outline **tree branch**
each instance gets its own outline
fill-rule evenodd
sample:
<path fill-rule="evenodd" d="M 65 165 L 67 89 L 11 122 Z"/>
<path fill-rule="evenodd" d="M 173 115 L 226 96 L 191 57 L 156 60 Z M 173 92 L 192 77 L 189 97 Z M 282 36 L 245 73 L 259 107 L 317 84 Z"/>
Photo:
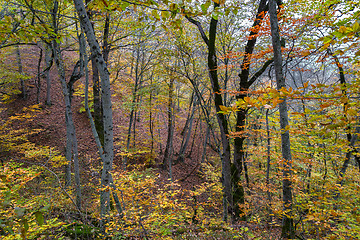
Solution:
<path fill-rule="evenodd" d="M 262 75 L 270 64 L 275 60 L 272 59 L 270 59 L 266 61 L 260 70 L 259 70 L 252 76 L 248 82 L 249 86 L 253 84 L 256 80 L 256 79 Z"/>
<path fill-rule="evenodd" d="M 206 44 L 207 45 L 209 44 L 209 40 L 204 31 L 202 26 L 200 22 L 195 20 L 192 18 L 188 16 L 185 16 L 186 19 L 197 27 L 200 33 L 202 38 Z"/>

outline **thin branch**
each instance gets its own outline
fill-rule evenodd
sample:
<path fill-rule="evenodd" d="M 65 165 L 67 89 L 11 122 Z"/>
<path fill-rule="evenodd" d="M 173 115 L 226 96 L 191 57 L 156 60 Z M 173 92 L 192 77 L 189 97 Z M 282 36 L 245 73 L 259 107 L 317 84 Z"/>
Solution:
<path fill-rule="evenodd" d="M 12 44 L 8 44 L 2 45 L 1 44 L 0 49 L 4 48 L 18 45 L 18 46 L 22 45 L 26 45 L 37 46 L 37 44 L 35 43 L 10 43 Z"/>
<path fill-rule="evenodd" d="M 256 80 L 256 79 L 262 75 L 270 64 L 275 60 L 272 59 L 270 59 L 266 61 L 260 70 L 255 73 L 250 79 L 248 82 L 249 85 L 252 85 Z"/>
<path fill-rule="evenodd" d="M 209 40 L 204 31 L 202 26 L 200 22 L 188 16 L 185 16 L 186 19 L 197 27 L 200 33 L 202 38 L 206 44 L 207 45 L 209 44 Z"/>
<path fill-rule="evenodd" d="M 11 4 L 21 7 L 29 8 L 32 12 L 34 12 L 46 14 L 52 15 L 53 13 L 51 12 L 35 9 L 29 5 L 29 6 L 21 4 L 14 2 L 10 2 Z M 66 15 L 60 14 L 58 14 L 59 16 L 75 20 L 78 20 L 78 18 Z"/>

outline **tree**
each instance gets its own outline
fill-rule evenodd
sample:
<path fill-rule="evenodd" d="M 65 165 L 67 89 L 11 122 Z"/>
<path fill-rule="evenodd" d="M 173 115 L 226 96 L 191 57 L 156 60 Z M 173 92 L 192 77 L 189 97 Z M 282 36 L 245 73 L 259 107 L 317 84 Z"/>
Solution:
<path fill-rule="evenodd" d="M 282 226 L 282 236 L 286 238 L 295 238 L 295 230 L 293 225 L 292 200 L 291 172 L 292 172 L 291 154 L 290 143 L 290 137 L 288 128 L 289 124 L 288 112 L 287 107 L 286 98 L 282 98 L 279 104 L 280 121 L 281 131 L 281 143 L 282 155 L 284 159 L 283 170 L 283 196 L 284 212 Z M 274 65 L 277 85 L 277 89 L 281 91 L 286 87 L 285 83 L 285 79 L 283 75 L 282 63 L 282 59 L 281 44 L 279 27 L 278 22 L 277 9 L 277 5 L 281 8 L 282 3 L 277 4 L 277 3 L 276 0 L 269 0 L 269 11 L 271 26 L 271 30 L 272 42 L 274 53 Z"/>
<path fill-rule="evenodd" d="M 101 176 L 101 186 L 102 188 L 100 198 L 101 204 L 100 209 L 102 220 L 106 217 L 109 212 L 110 208 L 110 186 L 112 182 L 112 178 L 111 174 L 114 155 L 113 148 L 113 126 L 111 94 L 110 86 L 109 73 L 107 69 L 106 63 L 102 54 L 101 53 L 99 45 L 97 41 L 90 21 L 85 8 L 84 4 L 82 0 L 74 0 L 74 4 L 78 14 L 80 20 L 81 26 L 84 30 L 91 52 L 95 59 L 100 76 L 101 81 L 102 95 L 103 118 L 104 124 L 104 143 L 103 147 L 104 153 L 104 158 Z"/>
<path fill-rule="evenodd" d="M 64 96 L 65 106 L 66 138 L 66 157 L 68 161 L 68 165 L 66 167 L 66 185 L 69 186 L 71 181 L 71 159 L 75 160 L 74 161 L 75 180 L 76 188 L 76 204 L 79 210 L 81 207 L 81 193 L 80 174 L 78 154 L 78 145 L 77 141 L 74 121 L 72 116 L 71 101 L 72 99 L 73 85 L 77 80 L 81 78 L 82 73 L 78 71 L 80 67 L 79 65 L 74 67 L 74 71 L 68 83 L 66 80 L 64 63 L 60 47 L 55 38 L 52 42 L 52 47 L 55 61 L 58 71 L 63 93 Z M 59 34 L 59 28 L 57 15 L 59 10 L 59 1 L 54 1 L 52 16 L 53 30 L 55 34 Z"/>

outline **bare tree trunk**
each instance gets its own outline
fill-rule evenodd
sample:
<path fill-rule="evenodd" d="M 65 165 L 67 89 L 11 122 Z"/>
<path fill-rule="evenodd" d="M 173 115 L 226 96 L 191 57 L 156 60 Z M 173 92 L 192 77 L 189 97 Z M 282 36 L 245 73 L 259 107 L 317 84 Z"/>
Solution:
<path fill-rule="evenodd" d="M 21 56 L 19 45 L 15 45 L 16 56 L 18 68 L 18 72 L 22 75 L 23 73 L 23 69 L 22 65 Z M 27 99 L 27 92 L 24 80 L 21 76 L 20 82 L 21 84 L 21 92 L 23 99 Z"/>
<path fill-rule="evenodd" d="M 287 107 L 286 98 L 281 98 L 282 102 L 279 105 L 280 122 L 281 132 L 281 136 L 282 156 L 284 160 L 283 167 L 283 205 L 284 211 L 282 223 L 282 237 L 287 238 L 295 238 L 295 231 L 293 222 L 292 197 L 292 185 L 291 181 L 292 169 L 291 159 L 290 138 L 288 127 L 289 126 L 288 113 Z M 269 0 L 269 10 L 271 27 L 272 43 L 274 51 L 274 65 L 277 84 L 277 89 L 280 90 L 286 87 L 285 83 L 285 79 L 283 75 L 282 62 L 282 57 L 280 36 L 278 23 L 277 12 L 277 5 L 276 0 Z"/>
<path fill-rule="evenodd" d="M 141 73 L 139 73 L 140 51 L 140 44 L 141 40 L 139 38 L 139 43 L 136 47 L 136 53 L 135 74 L 135 81 L 132 99 L 129 123 L 127 134 L 126 151 L 128 152 L 130 148 L 131 136 L 131 132 L 133 125 L 135 126 L 137 96 L 140 82 Z M 125 171 L 128 160 L 128 156 L 126 154 L 123 160 L 123 168 Z"/>
<path fill-rule="evenodd" d="M 40 102 L 40 98 L 41 82 L 41 65 L 43 53 L 43 49 L 38 45 L 38 46 L 40 50 L 37 69 L 38 70 L 36 83 L 36 90 L 37 88 L 36 95 L 36 101 L 38 105 Z"/>
<path fill-rule="evenodd" d="M 95 61 L 100 75 L 101 80 L 102 96 L 103 117 L 104 125 L 104 143 L 103 147 L 104 153 L 104 158 L 102 171 L 101 178 L 101 187 L 104 189 L 101 191 L 100 202 L 100 213 L 102 221 L 102 225 L 104 228 L 104 221 L 109 212 L 110 208 L 110 194 L 108 189 L 105 189 L 112 184 L 112 178 L 111 174 L 114 154 L 113 151 L 113 133 L 112 110 L 111 95 L 110 86 L 109 73 L 107 69 L 105 61 L 101 53 L 100 47 L 97 41 L 90 21 L 87 15 L 86 10 L 84 4 L 82 0 L 74 0 L 74 4 L 76 9 L 77 10 L 81 25 L 84 30 L 86 34 L 87 40 L 93 56 L 95 57 Z"/>
<path fill-rule="evenodd" d="M 174 78 L 172 77 L 171 76 L 169 85 L 168 108 L 168 129 L 167 142 L 164 154 L 163 165 L 163 167 L 165 170 L 168 165 L 169 177 L 172 181 L 172 165 L 173 141 L 174 127 L 173 114 L 173 107 L 174 109 L 173 102 L 174 82 Z"/>
<path fill-rule="evenodd" d="M 221 160 L 222 162 L 222 173 L 223 195 L 223 220 L 227 221 L 228 217 L 228 213 L 233 218 L 234 209 L 232 192 L 231 181 L 231 176 L 230 143 L 228 137 L 229 132 L 228 127 L 228 123 L 225 115 L 221 113 L 220 106 L 224 106 L 223 100 L 221 94 L 217 70 L 216 40 L 217 25 L 218 21 L 212 17 L 210 21 L 209 32 L 209 37 L 207 37 L 200 23 L 190 17 L 187 16 L 187 19 L 197 27 L 202 37 L 208 48 L 208 56 L 207 60 L 210 79 L 214 96 L 214 102 L 218 124 L 220 129 L 221 140 L 223 149 L 222 150 Z M 219 4 L 214 2 L 214 8 L 219 7 Z"/>
<path fill-rule="evenodd" d="M 190 119 L 191 113 L 193 112 L 192 109 L 194 99 L 195 95 L 193 91 L 190 99 L 190 101 L 189 108 L 186 121 L 184 125 L 184 127 L 180 134 L 180 135 L 184 136 L 185 133 L 188 127 Z"/>
<path fill-rule="evenodd" d="M 185 157 L 185 153 L 191 136 L 194 117 L 195 112 L 197 108 L 197 100 L 195 95 L 193 101 L 193 107 L 190 106 L 190 110 L 189 113 L 185 126 L 183 130 L 184 134 L 180 150 L 178 154 L 178 158 L 177 161 L 184 161 Z"/>
<path fill-rule="evenodd" d="M 352 136 L 354 135 L 350 133 L 351 127 L 349 126 L 348 125 L 345 129 L 347 137 L 348 143 L 349 141 L 349 146 L 351 150 L 346 154 L 346 158 L 343 164 L 341 171 L 340 172 L 342 178 L 344 174 L 345 174 L 352 154 L 352 152 L 358 153 L 356 147 L 354 147 L 355 143 L 357 140 L 357 136 Z M 343 97 L 347 99 L 346 81 L 343 67 L 336 55 L 334 55 L 329 49 L 328 52 L 334 59 L 339 71 L 339 79 L 341 86 L 342 93 Z M 345 119 L 347 119 L 346 112 L 347 107 L 348 109 L 348 102 L 346 101 L 343 105 L 343 114 Z M 358 155 L 354 154 L 355 161 L 360 165 L 360 159 Z M 343 179 L 340 180 L 342 186 L 343 182 Z M 358 131 L 358 127 L 357 126 L 356 131 Z"/>
<path fill-rule="evenodd" d="M 66 174 L 66 183 L 69 187 L 70 178 L 71 180 L 71 174 L 69 177 L 71 163 L 71 159 L 73 158 L 74 164 L 75 184 L 76 194 L 76 204 L 79 210 L 81 207 L 81 190 L 79 166 L 78 155 L 78 148 L 74 122 L 72 117 L 71 102 L 71 97 L 70 90 L 66 82 L 64 65 L 63 61 L 59 47 L 55 41 L 53 41 L 54 49 L 54 54 L 55 60 L 58 70 L 63 93 L 65 102 L 65 112 L 66 126 L 67 138 L 66 155 L 68 158 L 68 164 Z"/>
<path fill-rule="evenodd" d="M 104 144 L 104 133 L 103 122 L 103 118 L 102 114 L 103 114 L 101 99 L 101 91 L 99 74 L 96 61 L 96 57 L 93 55 L 91 55 L 92 71 L 92 80 L 93 86 L 92 84 L 93 92 L 93 107 L 94 111 L 93 113 L 95 125 L 102 145 Z M 87 13 L 90 20 L 91 22 L 92 18 L 92 13 L 93 12 L 89 11 Z M 88 0 L 85 0 L 86 4 L 88 4 L 92 1 Z M 93 22 L 91 25 L 94 31 L 93 24 Z M 106 60 L 105 59 L 105 55 L 103 60 L 108 61 Z"/>
<path fill-rule="evenodd" d="M 74 122 L 72 116 L 71 104 L 72 90 L 72 86 L 74 82 L 81 78 L 81 73 L 76 70 L 81 66 L 76 64 L 68 84 L 66 81 L 64 62 L 61 53 L 60 47 L 57 42 L 53 39 L 52 45 L 55 62 L 58 70 L 59 77 L 61 84 L 64 97 L 65 105 L 66 133 L 67 131 L 67 152 L 66 156 L 68 157 L 69 167 L 71 163 L 71 157 L 73 157 L 74 165 L 75 182 L 76 200 L 76 204 L 79 210 L 81 210 L 81 194 L 80 173 L 78 155 L 78 148 Z M 55 35 L 58 33 L 58 24 L 57 20 L 58 8 L 58 1 L 56 0 L 54 4 L 52 15 L 52 23 Z M 65 173 L 68 174 L 69 172 Z"/>
<path fill-rule="evenodd" d="M 272 220 L 272 210 L 271 212 L 272 200 L 270 190 L 270 170 L 271 158 L 270 154 L 271 146 L 271 140 L 270 136 L 269 121 L 268 117 L 269 115 L 269 109 L 267 109 L 266 112 L 266 125 L 267 141 L 266 146 L 267 144 L 267 157 L 266 176 L 266 189 L 268 200 L 268 211 L 270 218 L 270 223 Z"/>
<path fill-rule="evenodd" d="M 152 107 L 153 89 L 152 90 L 153 84 L 153 79 L 151 75 L 150 80 L 150 88 L 151 88 L 149 92 L 149 110 L 150 108 L 149 115 L 149 128 L 151 140 L 151 148 L 150 153 L 152 159 L 154 155 L 154 127 L 153 122 Z"/>
<path fill-rule="evenodd" d="M 46 88 L 46 99 L 45 104 L 48 106 L 52 105 L 51 104 L 51 85 L 50 70 L 52 59 L 52 51 L 51 47 L 47 44 L 45 44 L 45 62 L 46 68 L 45 75 L 47 87 Z"/>
<path fill-rule="evenodd" d="M 250 69 L 252 56 L 262 22 L 268 9 L 267 0 L 260 0 L 256 16 L 253 23 L 253 27 L 250 32 L 248 41 L 245 47 L 245 52 L 241 67 L 241 71 L 239 75 L 240 85 L 239 93 L 236 97 L 237 101 L 242 100 L 247 96 L 250 87 L 267 68 L 271 64 L 272 60 L 266 61 L 262 67 L 250 78 Z M 244 147 L 246 138 L 245 134 L 243 134 L 234 137 L 234 160 L 232 166 L 232 184 L 234 195 L 234 204 L 235 208 L 234 215 L 234 219 L 246 220 L 246 216 L 244 215 L 244 211 L 240 206 L 245 203 L 245 193 L 241 179 L 244 163 Z M 247 114 L 247 109 L 241 108 L 236 112 L 236 124 L 235 131 L 239 133 L 243 133 L 245 129 L 246 118 Z"/>
<path fill-rule="evenodd" d="M 80 54 L 81 54 L 83 58 L 83 62 L 84 66 L 83 67 L 85 71 L 85 107 L 90 123 L 90 124 L 92 131 L 98 150 L 98 152 L 103 163 L 104 161 L 105 163 L 105 157 L 103 153 L 103 149 L 101 141 L 98 133 L 96 129 L 95 123 L 88 105 L 88 93 L 89 77 L 87 64 L 88 62 L 88 57 L 86 53 L 86 44 L 85 39 L 83 34 L 82 32 L 79 38 L 80 46 Z M 112 178 L 111 183 L 113 189 L 112 192 L 115 203 L 119 216 L 121 217 L 123 216 L 123 212 L 121 204 L 119 199 L 115 191 L 115 187 L 113 183 L 113 179 Z"/>
<path fill-rule="evenodd" d="M 201 160 L 201 163 L 204 163 L 205 161 L 207 149 L 207 143 L 209 138 L 210 132 L 210 127 L 207 123 L 205 138 L 204 136 L 203 148 Z"/>

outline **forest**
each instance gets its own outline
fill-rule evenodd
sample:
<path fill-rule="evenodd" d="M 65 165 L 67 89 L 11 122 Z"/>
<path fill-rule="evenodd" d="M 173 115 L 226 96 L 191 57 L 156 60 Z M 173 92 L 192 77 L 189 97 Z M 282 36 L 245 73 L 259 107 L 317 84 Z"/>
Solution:
<path fill-rule="evenodd" d="M 97 0 L 0 0 L 0 239 L 193 239 L 301 239 L 360 239 L 360 107 L 360 1 L 343 0 Z"/>

